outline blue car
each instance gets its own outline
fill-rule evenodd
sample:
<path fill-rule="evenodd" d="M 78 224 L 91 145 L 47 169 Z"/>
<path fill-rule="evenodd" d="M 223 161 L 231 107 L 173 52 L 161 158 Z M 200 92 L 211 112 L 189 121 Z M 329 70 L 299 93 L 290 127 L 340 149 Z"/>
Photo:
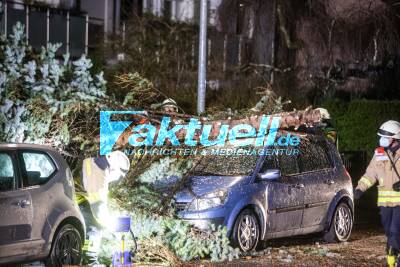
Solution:
<path fill-rule="evenodd" d="M 272 148 L 264 148 L 264 153 L 239 155 L 214 155 L 210 153 L 202 157 L 194 169 L 194 173 L 186 187 L 175 195 L 175 203 L 178 216 L 201 229 L 207 229 L 212 224 L 226 226 L 229 237 L 235 245 L 245 252 L 254 250 L 262 240 L 321 232 L 327 242 L 342 242 L 348 240 L 352 230 L 354 216 L 353 193 L 351 179 L 342 162 L 339 154 L 334 144 L 322 135 L 293 133 L 298 135 L 301 141 L 298 147 L 288 147 L 284 149 Z M 225 149 L 223 153 L 228 153 L 229 149 Z"/>

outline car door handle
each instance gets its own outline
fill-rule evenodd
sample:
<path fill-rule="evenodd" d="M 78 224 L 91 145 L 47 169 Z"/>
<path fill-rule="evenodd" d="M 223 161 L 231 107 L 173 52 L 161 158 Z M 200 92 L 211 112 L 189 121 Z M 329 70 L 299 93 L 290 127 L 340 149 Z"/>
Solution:
<path fill-rule="evenodd" d="M 31 202 L 28 200 L 23 200 L 15 202 L 13 204 L 22 208 L 24 208 L 31 205 Z"/>
<path fill-rule="evenodd" d="M 300 183 L 298 183 L 296 184 L 291 186 L 298 189 L 301 189 L 305 187 L 304 184 Z"/>
<path fill-rule="evenodd" d="M 31 202 L 28 200 L 24 200 L 20 201 L 20 207 L 22 207 L 23 208 L 31 205 Z"/>
<path fill-rule="evenodd" d="M 331 185 L 335 183 L 335 181 L 330 179 L 328 179 L 327 181 L 326 179 L 326 184 Z"/>

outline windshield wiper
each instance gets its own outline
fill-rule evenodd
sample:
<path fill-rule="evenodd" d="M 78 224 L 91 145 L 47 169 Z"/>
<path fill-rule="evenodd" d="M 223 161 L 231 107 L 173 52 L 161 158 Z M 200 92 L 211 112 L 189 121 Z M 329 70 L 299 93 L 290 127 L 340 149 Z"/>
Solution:
<path fill-rule="evenodd" d="M 200 176 L 217 176 L 219 175 L 214 173 L 201 171 L 197 171 L 193 173 L 195 174 L 193 175 Z"/>

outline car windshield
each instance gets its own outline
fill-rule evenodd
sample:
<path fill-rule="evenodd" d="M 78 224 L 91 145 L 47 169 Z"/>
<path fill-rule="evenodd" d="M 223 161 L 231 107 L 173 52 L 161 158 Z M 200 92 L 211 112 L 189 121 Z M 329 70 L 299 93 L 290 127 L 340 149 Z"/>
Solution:
<path fill-rule="evenodd" d="M 252 155 L 246 155 L 246 153 L 242 153 L 239 155 L 229 155 L 234 151 L 238 151 L 239 149 L 245 152 L 252 150 L 256 147 L 252 146 L 235 147 L 231 145 L 227 145 L 223 147 L 211 147 L 204 150 L 206 155 L 199 156 L 195 158 L 195 166 L 193 172 L 194 175 L 201 175 L 205 176 L 209 175 L 218 176 L 228 176 L 247 175 L 251 175 L 254 169 L 259 158 L 258 154 Z M 217 150 L 220 153 L 216 153 Z"/>

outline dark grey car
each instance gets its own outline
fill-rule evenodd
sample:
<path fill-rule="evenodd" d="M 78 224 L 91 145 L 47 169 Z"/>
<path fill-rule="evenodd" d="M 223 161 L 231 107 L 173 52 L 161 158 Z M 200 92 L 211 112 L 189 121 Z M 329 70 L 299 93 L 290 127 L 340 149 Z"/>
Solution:
<path fill-rule="evenodd" d="M 200 228 L 207 228 L 210 223 L 227 227 L 228 235 L 241 250 L 246 251 L 255 249 L 260 240 L 319 232 L 323 232 L 326 241 L 345 241 L 349 238 L 353 224 L 353 193 L 351 179 L 344 167 L 336 147 L 322 135 L 317 135 L 293 133 L 300 136 L 301 140 L 298 155 L 283 154 L 256 156 L 229 156 L 211 155 L 205 156 L 195 168 L 194 174 L 186 188 L 176 194 L 176 208 L 180 217 Z"/>
<path fill-rule="evenodd" d="M 47 266 L 60 266 L 64 264 L 80 264 L 82 249 L 85 235 L 85 227 L 84 220 L 75 201 L 74 183 L 71 171 L 62 156 L 55 150 L 47 146 L 24 144 L 0 144 L 0 265 L 19 262 L 37 260 L 45 260 Z"/>

